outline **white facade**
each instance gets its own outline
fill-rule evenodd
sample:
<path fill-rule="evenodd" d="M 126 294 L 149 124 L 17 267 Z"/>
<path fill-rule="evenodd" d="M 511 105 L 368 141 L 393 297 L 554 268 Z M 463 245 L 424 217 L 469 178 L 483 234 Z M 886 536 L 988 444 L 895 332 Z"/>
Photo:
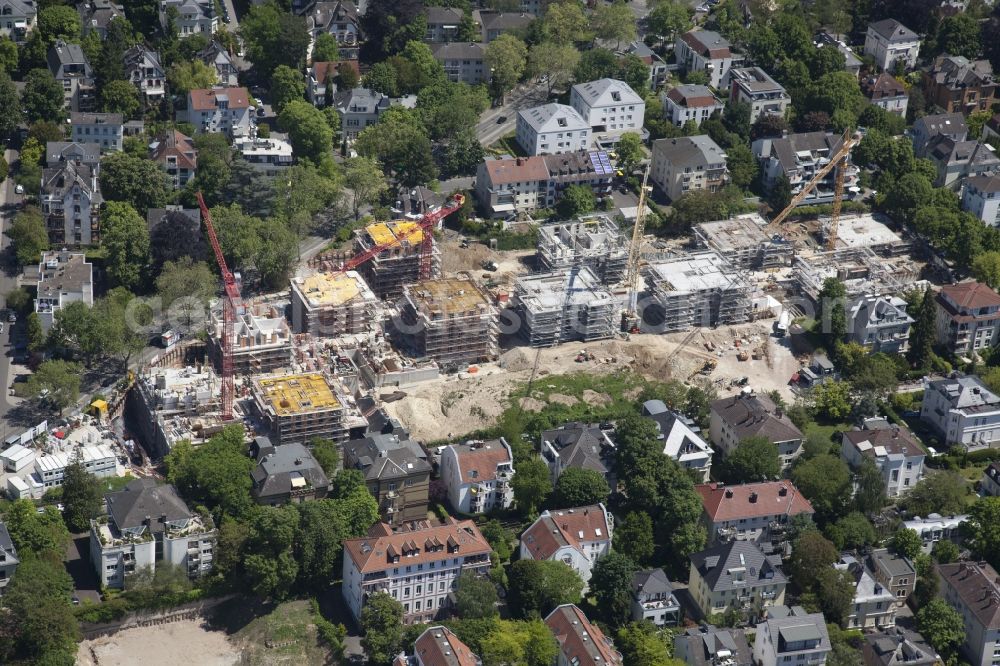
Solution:
<path fill-rule="evenodd" d="M 47 332 L 54 323 L 57 313 L 72 302 L 82 302 L 89 306 L 93 306 L 93 282 L 92 265 L 87 262 L 83 253 L 75 253 L 48 251 L 43 253 L 38 267 L 37 278 L 37 291 L 33 310 L 38 314 L 43 331 Z"/>
<path fill-rule="evenodd" d="M 177 112 L 177 121 L 191 123 L 199 133 L 223 132 L 234 138 L 250 135 L 254 123 L 246 89 L 238 87 L 191 90 L 188 94 L 187 108 Z"/>
<path fill-rule="evenodd" d="M 37 7 L 33 0 L 0 0 L 0 36 L 8 37 L 20 44 L 26 41 L 26 37 L 34 27 L 37 14 Z"/>
<path fill-rule="evenodd" d="M 119 151 L 123 148 L 123 118 L 121 114 L 109 113 L 72 113 L 71 118 L 72 141 L 79 143 L 96 143 L 100 145 L 102 152 Z"/>
<path fill-rule="evenodd" d="M 955 378 L 924 382 L 924 397 L 921 404 L 921 419 L 933 427 L 943 436 L 948 447 L 958 445 L 970 451 L 990 447 L 1000 439 L 1000 397 L 990 391 L 976 376 L 964 376 Z"/>
<path fill-rule="evenodd" d="M 895 626 L 895 620 L 897 607 L 895 596 L 892 591 L 876 580 L 874 573 L 870 571 L 864 562 L 858 560 L 852 555 L 844 554 L 834 568 L 851 573 L 855 583 L 854 597 L 847 619 L 846 629 L 881 629 Z"/>
<path fill-rule="evenodd" d="M 883 70 L 890 70 L 894 68 L 897 61 L 901 61 L 907 70 L 915 67 L 920 47 L 920 40 L 918 35 L 893 19 L 887 19 L 869 25 L 865 40 L 864 53 L 874 58 L 877 65 Z"/>
<path fill-rule="evenodd" d="M 705 30 L 692 30 L 677 37 L 674 50 L 676 61 L 685 72 L 698 71 L 706 72 L 709 77 L 709 84 L 714 88 L 719 89 L 727 78 L 733 63 L 733 56 L 729 42 L 716 32 Z"/>
<path fill-rule="evenodd" d="M 520 559 L 560 561 L 575 570 L 586 584 L 590 580 L 594 564 L 611 550 L 614 520 L 603 504 L 542 512 L 538 519 L 522 534 L 520 541 Z"/>
<path fill-rule="evenodd" d="M 125 55 L 125 72 L 128 79 L 139 91 L 146 100 L 159 100 L 165 95 L 166 73 L 160 61 L 159 53 L 148 49 L 142 45 L 135 45 L 128 50 Z"/>
<path fill-rule="evenodd" d="M 682 127 L 688 122 L 693 122 L 698 125 L 709 118 L 715 112 L 721 112 L 724 108 L 724 103 L 716 97 L 708 86 L 682 85 L 674 88 L 661 95 L 665 116 L 675 127 Z"/>
<path fill-rule="evenodd" d="M 9 472 L 19 472 L 33 463 L 35 458 L 35 451 L 19 444 L 15 444 L 4 451 L 0 455 L 0 462 L 2 462 L 4 471 Z"/>
<path fill-rule="evenodd" d="M 864 346 L 875 352 L 894 354 L 902 353 L 906 350 L 911 328 L 914 321 L 906 311 L 907 304 L 902 298 L 892 296 L 863 295 L 847 304 L 848 339 Z"/>
<path fill-rule="evenodd" d="M 971 177 L 964 181 L 962 193 L 962 209 L 973 214 L 985 224 L 992 227 L 1000 226 L 1000 176 L 992 175 Z"/>
<path fill-rule="evenodd" d="M 770 75 L 758 66 L 749 68 L 733 68 L 730 73 L 731 88 L 730 93 L 730 101 L 748 103 L 751 108 L 750 120 L 751 124 L 763 116 L 768 115 L 775 115 L 783 118 L 787 109 L 791 102 L 790 96 L 781 85 L 774 81 Z"/>
<path fill-rule="evenodd" d="M 921 551 L 927 555 L 931 552 L 935 543 L 942 540 L 948 540 L 959 544 L 961 539 L 961 525 L 967 520 L 968 516 L 964 514 L 953 516 L 942 516 L 933 512 L 925 518 L 917 517 L 911 520 L 904 521 L 903 528 L 914 530 L 921 538 L 922 543 Z"/>
<path fill-rule="evenodd" d="M 590 126 L 573 107 L 553 103 L 519 111 L 516 126 L 516 141 L 530 156 L 580 151 L 590 147 Z"/>
<path fill-rule="evenodd" d="M 220 22 L 219 18 L 215 13 L 214 5 L 211 0 L 160 0 L 159 15 L 161 25 L 165 30 L 169 27 L 172 11 L 168 11 L 171 7 L 177 12 L 174 24 L 180 39 L 196 34 L 203 34 L 211 38 L 219 28 Z"/>
<path fill-rule="evenodd" d="M 614 79 L 607 78 L 575 85 L 571 89 L 570 104 L 590 127 L 592 140 L 595 145 L 603 146 L 613 144 L 625 132 L 642 133 L 644 121 L 645 102 L 635 91 L 624 82 Z"/>
<path fill-rule="evenodd" d="M 294 164 L 293 151 L 290 143 L 281 139 L 273 138 L 251 138 L 247 137 L 234 142 L 234 147 L 252 167 L 272 177 Z"/>
<path fill-rule="evenodd" d="M 886 492 L 889 497 L 897 497 L 906 493 L 923 477 L 924 453 L 911 439 L 912 435 L 897 428 L 843 432 L 841 457 L 855 469 L 860 467 L 866 458 L 872 461 L 880 471 L 886 486 Z"/>
<path fill-rule="evenodd" d="M 758 666 L 778 666 L 782 664 L 794 664 L 798 666 L 823 666 L 832 649 L 823 613 L 807 614 L 802 608 L 797 606 L 790 609 L 781 605 L 770 610 L 764 622 L 758 624 L 753 649 L 754 663 Z"/>
<path fill-rule="evenodd" d="M 447 488 L 450 503 L 455 510 L 464 513 L 485 513 L 509 508 L 513 503 L 513 490 L 511 481 L 514 474 L 512 451 L 506 441 L 501 438 L 487 442 L 474 442 L 446 447 L 441 455 L 440 475 Z"/>
<path fill-rule="evenodd" d="M 115 476 L 117 472 L 117 457 L 112 449 L 104 445 L 83 446 L 72 452 L 56 453 L 39 457 L 35 459 L 35 473 L 45 488 L 58 487 L 62 485 L 66 467 L 76 461 L 78 456 L 86 471 L 100 478 Z"/>

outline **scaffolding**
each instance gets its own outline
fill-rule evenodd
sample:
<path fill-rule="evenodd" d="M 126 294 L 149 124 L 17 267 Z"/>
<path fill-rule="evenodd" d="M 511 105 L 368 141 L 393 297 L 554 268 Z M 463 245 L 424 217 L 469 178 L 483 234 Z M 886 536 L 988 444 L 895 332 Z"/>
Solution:
<path fill-rule="evenodd" d="M 715 252 L 701 252 L 677 257 L 648 265 L 645 269 L 644 274 L 653 302 L 654 309 L 648 305 L 644 312 L 644 327 L 651 332 L 668 332 L 686 330 L 692 327 L 742 323 L 749 319 L 752 309 L 752 284 L 745 274 L 735 268 L 726 258 Z"/>
<path fill-rule="evenodd" d="M 438 277 L 441 273 L 440 252 L 432 236 L 427 239 L 430 243 L 424 243 L 424 234 L 431 231 L 412 230 L 419 223 L 405 221 L 376 223 L 357 231 L 355 239 L 355 252 L 360 253 L 402 237 L 400 241 L 362 264 L 359 269 L 366 282 L 378 297 L 384 299 L 396 299 L 403 295 L 403 285 L 418 282 L 421 277 L 421 259 L 426 245 L 430 245 L 430 278 Z"/>
<path fill-rule="evenodd" d="M 309 333 L 315 336 L 335 336 L 365 332 L 371 325 L 374 317 L 374 308 L 377 298 L 371 289 L 358 272 L 349 271 L 345 273 L 321 272 L 305 277 L 296 277 L 291 282 L 292 327 L 295 333 Z"/>
<path fill-rule="evenodd" d="M 498 315 L 490 297 L 473 280 L 466 278 L 447 278 L 424 281 L 404 286 L 404 302 L 402 310 L 401 346 L 410 350 L 417 357 L 429 357 L 441 364 L 455 364 L 481 362 L 496 358 Z"/>
<path fill-rule="evenodd" d="M 238 314 L 234 327 L 233 366 L 235 374 L 246 375 L 267 374 L 289 367 L 291 360 L 292 339 L 290 331 L 283 313 L 266 304 L 247 307 L 243 313 Z M 211 314 L 211 323 L 208 349 L 213 363 L 217 369 L 221 367 L 221 340 L 223 325 L 221 313 L 213 310 Z"/>
<path fill-rule="evenodd" d="M 575 265 L 587 265 L 604 285 L 618 284 L 624 277 L 629 255 L 629 242 L 616 223 L 606 215 L 599 215 L 570 222 L 545 225 L 539 229 L 537 255 L 541 266 L 548 271 L 566 270 Z"/>
<path fill-rule="evenodd" d="M 816 302 L 827 278 L 835 278 L 844 283 L 848 298 L 865 294 L 876 296 L 897 295 L 903 291 L 905 285 L 914 283 L 919 277 L 916 267 L 906 258 L 891 259 L 878 256 L 870 247 L 843 249 L 809 255 L 797 255 L 794 265 L 794 277 L 803 293 Z"/>
<path fill-rule="evenodd" d="M 511 307 L 520 318 L 520 332 L 531 347 L 547 347 L 570 341 L 595 341 L 613 337 L 616 330 L 615 312 L 618 306 L 610 291 L 602 285 L 592 270 L 585 265 L 566 271 L 542 273 L 518 278 L 516 282 Z"/>
<path fill-rule="evenodd" d="M 722 255 L 741 268 L 750 270 L 773 268 L 791 265 L 794 252 L 792 244 L 780 236 L 769 236 L 765 229 L 768 222 L 757 212 L 728 219 L 698 224 L 694 226 L 695 237 L 700 245 Z"/>
<path fill-rule="evenodd" d="M 254 404 L 261 417 L 268 425 L 272 441 L 276 444 L 295 442 L 307 444 L 314 438 L 328 438 L 342 444 L 349 436 L 347 413 L 349 401 L 330 378 L 320 373 L 301 373 L 278 376 L 271 376 L 254 379 L 252 383 L 252 392 Z"/>

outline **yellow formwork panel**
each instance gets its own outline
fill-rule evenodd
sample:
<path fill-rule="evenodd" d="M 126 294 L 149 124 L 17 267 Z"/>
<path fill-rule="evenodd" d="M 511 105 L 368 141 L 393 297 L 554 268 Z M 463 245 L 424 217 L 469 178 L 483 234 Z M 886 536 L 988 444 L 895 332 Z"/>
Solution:
<path fill-rule="evenodd" d="M 265 399 L 278 416 L 284 416 L 326 409 L 335 409 L 342 406 L 324 376 L 317 373 L 308 373 L 258 379 L 258 383 Z"/>

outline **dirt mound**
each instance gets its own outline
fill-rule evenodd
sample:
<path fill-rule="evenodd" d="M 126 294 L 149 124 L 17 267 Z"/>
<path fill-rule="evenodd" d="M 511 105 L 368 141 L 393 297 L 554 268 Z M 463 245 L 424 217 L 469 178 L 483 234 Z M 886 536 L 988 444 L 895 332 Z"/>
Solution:
<path fill-rule="evenodd" d="M 530 397 L 522 397 L 519 402 L 520 406 L 524 411 L 535 412 L 541 412 L 546 406 L 546 402 Z"/>
<path fill-rule="evenodd" d="M 580 402 L 576 397 L 563 394 L 554 393 L 548 396 L 548 402 L 570 406 Z"/>
<path fill-rule="evenodd" d="M 506 352 L 499 357 L 498 362 L 500 366 L 511 372 L 517 372 L 526 370 L 530 370 L 533 365 L 533 360 L 523 347 L 516 347 Z"/>
<path fill-rule="evenodd" d="M 596 405 L 601 406 L 610 404 L 613 400 L 608 394 L 594 391 L 590 389 L 585 389 L 582 394 L 582 401 L 590 405 Z"/>

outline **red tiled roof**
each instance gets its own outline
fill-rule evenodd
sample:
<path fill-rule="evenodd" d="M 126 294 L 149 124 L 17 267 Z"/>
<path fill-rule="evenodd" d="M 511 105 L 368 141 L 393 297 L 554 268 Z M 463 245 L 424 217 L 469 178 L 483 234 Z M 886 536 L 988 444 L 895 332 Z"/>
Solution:
<path fill-rule="evenodd" d="M 503 463 L 512 463 L 512 459 L 507 450 L 498 440 L 494 440 L 471 446 L 465 445 L 457 445 L 452 447 L 457 460 L 462 482 L 469 483 L 496 480 L 496 466 Z"/>
<path fill-rule="evenodd" d="M 621 666 L 623 662 L 621 654 L 616 651 L 613 644 L 596 625 L 591 624 L 587 617 L 576 605 L 568 604 L 556 608 L 544 621 L 557 640 L 566 663 L 578 664 L 578 666 Z"/>
<path fill-rule="evenodd" d="M 491 183 L 495 185 L 517 182 L 533 182 L 547 180 L 549 176 L 549 172 L 543 156 L 531 156 L 532 157 L 496 160 L 489 160 L 485 162 L 485 167 L 490 178 Z"/>
<path fill-rule="evenodd" d="M 377 524 L 370 529 L 368 536 L 343 541 L 344 550 L 352 559 L 357 569 L 363 573 L 382 571 L 394 565 L 388 559 L 391 554 L 399 555 L 399 564 L 411 565 L 443 560 L 458 556 L 465 557 L 492 553 L 492 549 L 472 520 L 458 521 L 453 520 L 446 525 L 423 526 L 416 529 L 393 531 L 390 526 Z M 457 552 L 449 553 L 449 548 L 458 547 Z"/>
<path fill-rule="evenodd" d="M 1000 295 L 983 283 L 973 281 L 943 286 L 939 293 L 939 303 L 941 297 L 947 296 L 948 299 L 960 308 L 967 309 L 975 309 L 993 306 L 1000 306 Z"/>
<path fill-rule="evenodd" d="M 168 130 L 157 138 L 158 145 L 151 156 L 154 161 L 164 163 L 171 156 L 175 157 L 178 167 L 195 171 L 197 167 L 197 151 L 191 138 L 176 130 Z"/>
<path fill-rule="evenodd" d="M 783 514 L 791 516 L 802 514 L 813 514 L 814 510 L 810 503 L 789 480 L 738 485 L 726 485 L 715 483 L 701 484 L 694 487 L 702 499 L 704 511 L 713 523 Z M 786 494 L 780 494 L 783 488 Z M 754 495 L 756 501 L 750 501 Z"/>
<path fill-rule="evenodd" d="M 350 60 L 345 60 L 338 62 L 327 61 L 325 62 L 314 62 L 312 66 L 313 78 L 318 82 L 325 83 L 330 76 L 337 76 L 341 67 L 345 66 L 350 69 L 360 76 L 359 62 L 355 59 Z"/>
<path fill-rule="evenodd" d="M 705 57 L 713 59 L 718 58 L 726 58 L 731 56 L 731 50 L 729 46 L 724 46 L 704 43 L 701 39 L 702 35 L 716 34 L 705 31 L 693 30 L 682 35 L 681 38 L 691 49 Z"/>
<path fill-rule="evenodd" d="M 479 662 L 476 656 L 451 630 L 443 626 L 435 626 L 427 629 L 414 643 L 414 652 L 424 666 L 476 666 Z"/>
<path fill-rule="evenodd" d="M 611 532 L 605 513 L 600 504 L 577 508 L 545 512 L 521 535 L 521 543 L 525 545 L 532 558 L 536 560 L 548 560 L 561 548 L 567 546 L 582 550 L 581 542 L 610 540 Z"/>
<path fill-rule="evenodd" d="M 245 88 L 239 87 L 229 88 L 195 89 L 189 92 L 189 105 L 192 110 L 213 110 L 217 108 L 217 97 L 222 96 L 228 97 L 228 105 L 230 109 L 249 108 L 248 92 Z"/>

